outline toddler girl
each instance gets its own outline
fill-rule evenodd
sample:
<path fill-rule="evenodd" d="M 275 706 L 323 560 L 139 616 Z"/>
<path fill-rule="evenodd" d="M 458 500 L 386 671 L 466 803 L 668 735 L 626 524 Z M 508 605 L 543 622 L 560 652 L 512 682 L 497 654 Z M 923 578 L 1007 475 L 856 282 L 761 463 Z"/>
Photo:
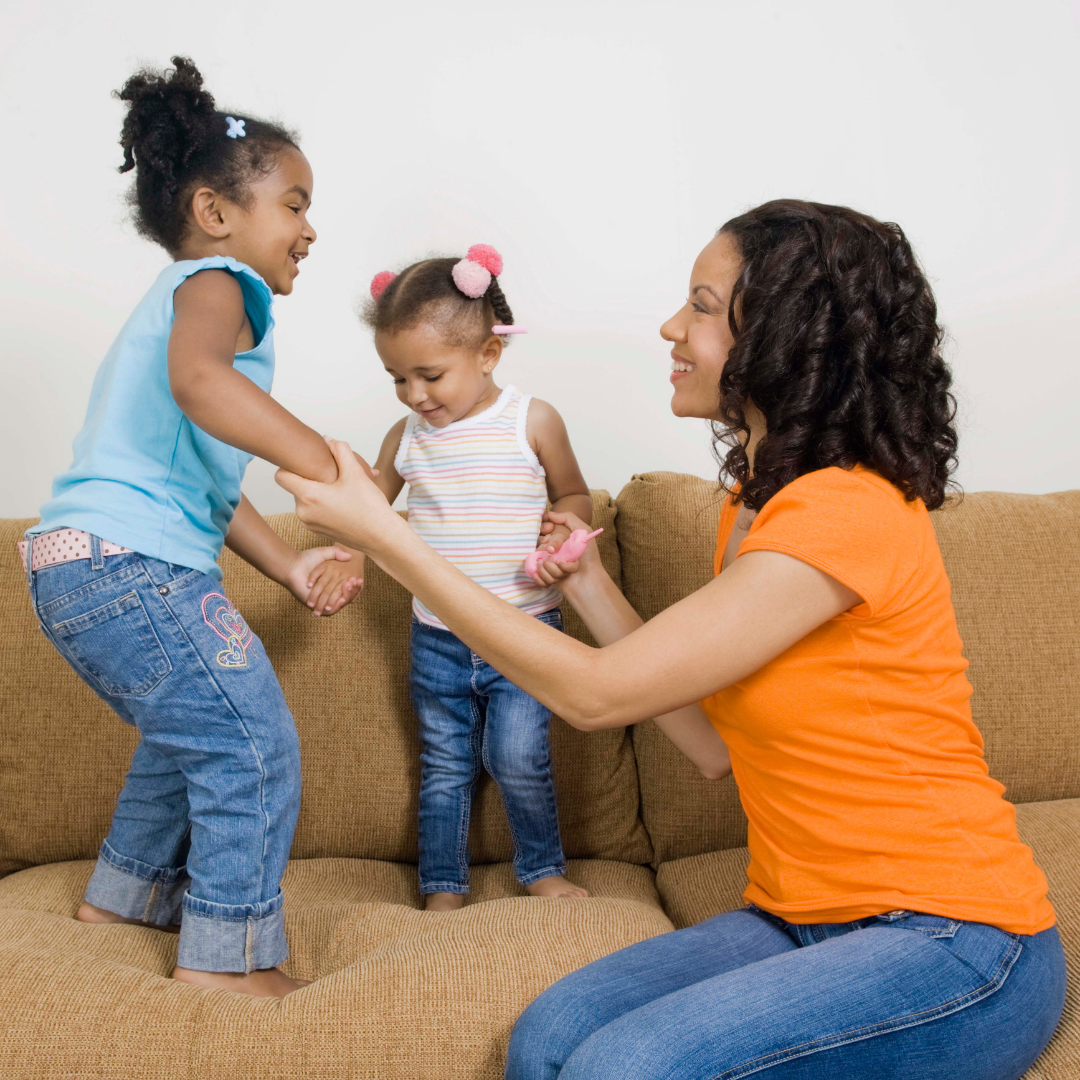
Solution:
<path fill-rule="evenodd" d="M 323 439 L 268 396 L 274 369 L 272 295 L 288 294 L 316 235 L 306 217 L 312 190 L 312 172 L 293 135 L 275 124 L 218 111 L 191 61 L 175 56 L 174 71 L 135 73 L 118 95 L 129 106 L 122 133 L 125 171 L 135 168 L 134 206 L 137 228 L 173 257 L 122 329 L 96 374 L 84 427 L 74 441 L 74 464 L 57 478 L 38 524 L 21 545 L 34 607 L 44 632 L 74 670 L 142 735 L 78 917 L 83 922 L 131 922 L 180 930 L 176 979 L 263 996 L 283 996 L 301 984 L 276 969 L 287 956 L 280 885 L 297 817 L 300 793 L 299 746 L 292 719 L 265 651 L 222 589 L 217 559 L 223 544 L 306 602 L 310 570 L 334 560 L 334 613 L 360 587 L 347 553 L 334 547 L 297 552 L 276 536 L 240 492 L 243 472 L 254 454 L 313 478 L 336 478 L 336 465 Z"/>
<path fill-rule="evenodd" d="M 416 263 L 397 276 L 385 272 L 374 278 L 367 317 L 380 358 L 395 382 L 399 399 L 413 411 L 390 429 L 378 456 L 376 481 L 391 502 L 408 482 L 409 523 L 438 552 L 492 592 L 551 626 L 561 628 L 560 591 L 532 580 L 522 570 L 523 559 L 541 544 L 554 551 L 570 532 L 562 525 L 539 536 L 546 502 L 589 521 L 592 503 L 560 416 L 551 406 L 493 380 L 507 334 L 518 331 L 497 279 L 503 261 L 491 247 L 476 244 L 465 259 L 439 258 Z M 411 689 L 422 741 L 420 805 L 420 886 L 428 911 L 460 908 L 469 889 L 468 831 L 471 800 L 481 763 L 498 783 L 514 841 L 514 874 L 532 896 L 582 897 L 587 893 L 566 880 L 548 745 L 549 710 L 477 657 L 414 597 L 411 642 Z M 316 580 L 333 576 L 316 567 L 312 594 L 318 604 L 335 603 L 335 594 Z"/>

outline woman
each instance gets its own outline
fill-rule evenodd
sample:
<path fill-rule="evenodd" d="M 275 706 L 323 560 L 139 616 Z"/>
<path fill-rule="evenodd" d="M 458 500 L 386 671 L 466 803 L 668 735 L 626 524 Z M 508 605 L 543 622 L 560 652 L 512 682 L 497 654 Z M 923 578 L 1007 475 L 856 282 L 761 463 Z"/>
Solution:
<path fill-rule="evenodd" d="M 589 731 L 657 717 L 665 733 L 709 777 L 733 770 L 749 822 L 748 907 L 638 944 L 580 969 L 549 988 L 521 1015 L 510 1042 L 509 1078 L 768 1078 L 885 1077 L 1007 1080 L 1021 1076 L 1050 1039 L 1063 1007 L 1066 966 L 1043 876 L 1016 832 L 1014 811 L 986 771 L 944 568 L 927 512 L 943 502 L 956 444 L 949 373 L 942 359 L 934 298 L 901 230 L 845 208 L 777 200 L 728 222 L 694 263 L 687 303 L 661 330 L 672 345 L 673 412 L 715 421 L 731 491 L 721 516 L 714 581 L 643 625 L 590 551 L 577 566 L 546 566 L 602 647 L 589 649 L 499 602 L 428 549 L 387 505 L 342 444 L 333 444 L 342 474 L 333 486 L 281 477 L 310 528 L 368 552 L 486 661 L 576 727 Z"/>

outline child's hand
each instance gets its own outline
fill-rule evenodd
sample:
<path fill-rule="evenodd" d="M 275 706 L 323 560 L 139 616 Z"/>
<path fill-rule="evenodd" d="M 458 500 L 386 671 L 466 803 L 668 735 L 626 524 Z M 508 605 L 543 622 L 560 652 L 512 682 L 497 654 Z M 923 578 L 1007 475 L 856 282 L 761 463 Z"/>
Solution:
<path fill-rule="evenodd" d="M 364 558 L 362 553 L 354 552 L 349 562 L 325 561 L 316 567 L 309 577 L 311 589 L 306 602 L 315 615 L 334 615 L 358 594 L 363 586 Z"/>
<path fill-rule="evenodd" d="M 336 546 L 310 549 L 299 553 L 290 570 L 286 584 L 296 598 L 310 607 L 315 615 L 333 615 L 358 594 L 363 584 L 363 565 L 362 556 L 350 553 Z"/>
<path fill-rule="evenodd" d="M 559 562 L 557 555 L 547 559 L 540 563 L 537 569 L 537 581 L 543 585 L 561 587 L 569 583 L 572 576 L 582 571 L 588 571 L 601 565 L 598 551 L 595 543 L 590 542 L 579 560 L 572 562 Z M 541 533 L 541 541 L 553 536 L 555 541 L 547 541 L 554 546 L 560 546 L 576 529 L 588 529 L 589 525 L 572 513 L 560 513 L 549 511 L 545 513 Z M 546 543 L 540 543 L 537 547 L 546 547 Z M 548 529 L 546 536 L 543 529 Z"/>
<path fill-rule="evenodd" d="M 555 552 L 568 538 L 573 530 L 565 521 L 566 514 L 556 514 L 556 518 L 563 519 L 557 522 L 551 517 L 551 511 L 546 511 L 543 517 L 537 544 L 537 549 L 546 549 L 551 552 Z"/>

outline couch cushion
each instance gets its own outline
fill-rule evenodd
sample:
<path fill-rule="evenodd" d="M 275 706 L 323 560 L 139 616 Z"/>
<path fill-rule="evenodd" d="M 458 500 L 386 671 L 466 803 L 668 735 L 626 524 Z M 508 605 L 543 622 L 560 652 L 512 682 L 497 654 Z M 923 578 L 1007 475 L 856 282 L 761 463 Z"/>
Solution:
<path fill-rule="evenodd" d="M 1065 1011 L 1056 1035 L 1027 1078 L 1031 1080 L 1080 1076 L 1080 986 L 1076 983 L 1080 970 L 1080 847 L 1076 839 L 1080 832 L 1080 798 L 1017 805 L 1017 824 L 1023 841 L 1032 847 L 1037 862 L 1047 877 L 1070 972 Z M 664 908 L 678 929 L 742 906 L 749 857 L 746 847 L 691 856 L 659 865 L 656 882 Z"/>
<path fill-rule="evenodd" d="M 72 919 L 93 864 L 76 862 L 31 868 L 0 882 L 0 1075 L 12 1080 L 69 1075 L 138 1079 L 172 1075 L 231 1080 L 241 1060 L 244 1076 L 314 1080 L 348 1076 L 500 1078 L 510 1029 L 528 1002 L 563 974 L 614 950 L 672 928 L 658 905 L 651 872 L 645 867 L 602 861 L 573 861 L 569 872 L 594 894 L 587 901 L 550 901 L 520 896 L 508 865 L 478 866 L 469 906 L 457 914 L 419 911 L 414 867 L 374 861 L 322 859 L 291 863 L 285 878 L 287 929 L 293 951 L 287 970 L 318 981 L 280 1002 L 244 998 L 221 991 L 206 992 L 167 979 L 176 957 L 176 937 L 137 926 L 87 926 Z"/>
<path fill-rule="evenodd" d="M 1013 802 L 1080 796 L 1080 635 L 1076 631 L 1080 597 L 1080 574 L 1065 572 L 1080 559 L 1080 491 L 1041 496 L 975 492 L 933 514 L 933 522 L 953 589 L 953 598 L 974 689 L 973 716 L 984 737 L 990 773 L 1005 785 Z M 625 595 L 646 620 L 710 581 L 721 497 L 716 483 L 680 474 L 656 472 L 637 476 L 617 495 L 619 540 Z M 745 844 L 746 827 L 733 781 L 707 782 L 650 723 L 636 725 L 633 736 L 640 774 L 643 816 L 659 862 Z"/>
<path fill-rule="evenodd" d="M 347 857 L 416 861 L 419 741 L 408 692 L 409 597 L 406 591 L 369 563 L 364 594 L 332 619 L 318 619 L 227 550 L 222 556 L 226 590 L 262 640 L 280 678 L 300 733 L 304 787 L 301 813 L 292 852 L 294 858 Z M 0 874 L 29 865 L 94 856 L 105 833 L 137 737 L 70 670 L 35 627 L 14 545 L 30 521 L 0 524 L 0 706 L 5 738 L 0 745 Z M 639 817 L 636 767 L 630 736 L 623 730 L 585 735 L 555 718 L 552 724 L 552 749 L 566 855 L 647 863 L 653 853 Z M 472 853 L 479 863 L 509 860 L 513 848 L 497 789 L 486 776 L 479 788 L 473 816 Z M 613 505 L 606 492 L 594 492 L 594 523 L 605 528 L 599 547 L 610 573 L 620 576 Z M 290 514 L 270 522 L 292 544 L 305 548 L 320 542 Z M 585 630 L 572 611 L 566 618 L 568 632 L 584 638 Z"/>
<path fill-rule="evenodd" d="M 931 516 L 952 586 L 954 606 L 975 692 L 972 699 L 973 717 L 984 738 L 990 773 L 1007 787 L 1009 799 L 1014 803 L 1080 797 L 1080 572 L 1080 490 L 1047 495 L 1032 495 L 983 492 L 968 495 Z"/>
<path fill-rule="evenodd" d="M 624 593 L 634 608 L 647 620 L 709 582 L 713 575 L 713 559 L 721 500 L 717 485 L 690 475 L 666 472 L 636 475 L 617 496 L 619 549 L 622 561 Z M 641 792 L 641 815 L 650 836 L 658 863 L 696 854 L 745 845 L 747 826 L 733 778 L 708 782 L 649 721 L 632 728 Z"/>

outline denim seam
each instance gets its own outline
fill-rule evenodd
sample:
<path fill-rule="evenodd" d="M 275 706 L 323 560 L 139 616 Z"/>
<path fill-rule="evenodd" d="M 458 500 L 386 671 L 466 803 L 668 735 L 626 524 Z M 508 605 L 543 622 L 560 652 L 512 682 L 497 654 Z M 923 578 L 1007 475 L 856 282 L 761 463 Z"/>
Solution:
<path fill-rule="evenodd" d="M 270 825 L 265 803 L 266 771 L 264 763 L 241 713 L 236 707 L 231 698 L 204 660 L 181 621 L 176 615 L 166 597 L 158 593 L 160 601 L 170 616 L 178 631 L 187 643 L 204 672 L 219 694 L 225 701 L 242 730 L 258 766 L 260 779 L 259 784 L 259 798 L 262 821 L 263 838 L 259 872 L 264 887 Z M 280 889 L 280 882 L 275 883 Z"/>
<path fill-rule="evenodd" d="M 102 575 L 44 603 L 39 605 L 39 613 L 44 619 L 74 602 L 76 596 L 91 596 L 105 588 L 145 574 L 145 570 L 141 562 L 142 557 L 134 553 L 140 561 L 120 568 L 109 573 L 100 572 Z M 40 568 L 35 573 L 49 569 L 56 565 L 68 565 L 61 563 Z M 114 559 L 124 556 L 109 556 Z"/>
<path fill-rule="evenodd" d="M 457 855 L 458 869 L 461 880 L 460 886 L 468 890 L 471 883 L 469 868 L 468 836 L 471 817 L 471 811 L 479 774 L 477 759 L 482 757 L 480 742 L 481 719 L 474 694 L 470 699 L 470 711 L 473 721 L 473 725 L 469 738 L 471 754 L 472 778 L 462 803 L 458 829 L 458 846 Z"/>
<path fill-rule="evenodd" d="M 66 644 L 72 639 L 62 635 L 52 635 L 51 639 L 62 656 L 92 685 L 100 686 L 109 696 L 121 698 L 130 697 L 139 698 L 148 696 L 173 670 L 172 664 L 149 615 L 139 593 L 137 589 L 132 592 L 109 603 L 115 603 L 133 596 L 146 619 L 147 625 L 166 664 L 166 671 L 152 673 L 139 686 L 126 688 L 114 686 L 106 682 L 103 678 L 88 671 L 80 661 L 73 649 Z M 56 624 L 57 627 L 65 626 L 83 617 L 82 615 Z M 109 619 L 103 619 L 90 625 L 86 629 L 105 623 Z M 146 575 L 147 583 L 152 586 L 148 575 Z M 63 642 L 66 647 L 62 648 L 57 642 Z M 84 614 L 93 614 L 99 609 Z"/>
<path fill-rule="evenodd" d="M 519 882 L 524 883 L 518 873 L 521 850 L 521 846 L 517 832 L 514 826 L 513 817 L 506 805 L 507 801 L 498 782 L 493 773 L 487 748 L 486 730 L 487 726 L 485 721 L 484 736 L 481 745 L 481 759 L 485 769 L 492 777 L 499 789 L 504 807 L 504 812 L 511 837 L 514 852 L 513 865 L 515 876 Z"/>
<path fill-rule="evenodd" d="M 549 867 L 517 879 L 521 885 L 526 886 L 549 877 L 565 875 L 567 868 L 565 864 L 560 867 Z"/>
<path fill-rule="evenodd" d="M 151 913 L 160 893 L 160 878 L 153 881 L 146 905 L 144 909 L 143 920 L 149 923 Z"/>
<path fill-rule="evenodd" d="M 269 912 L 261 916 L 248 914 L 233 916 L 210 914 L 185 907 L 183 911 L 184 917 L 204 920 L 217 921 L 237 924 L 242 922 L 250 924 L 282 914 L 284 908 L 279 908 L 275 911 Z"/>
<path fill-rule="evenodd" d="M 994 975 L 983 985 L 957 998 L 922 1011 L 853 1030 L 819 1041 L 815 1040 L 765 1055 L 714 1075 L 710 1080 L 736 1080 L 790 1060 L 906 1028 L 917 1026 L 961 1010 L 994 993 L 1004 982 L 1022 949 L 1021 943 L 1014 936 L 1014 947 L 1005 952 Z"/>
<path fill-rule="evenodd" d="M 142 862 L 127 856 L 123 856 L 109 845 L 107 840 L 102 842 L 99 852 L 99 856 L 110 868 L 134 877 L 140 880 L 152 883 L 163 880 L 168 880 L 170 884 L 180 880 L 186 876 L 186 867 L 155 867 L 150 864 L 143 863 L 154 871 L 154 876 L 147 876 L 132 868 L 123 865 L 117 862 L 105 852 L 106 847 L 117 859 L 126 859 L 133 862 Z"/>

